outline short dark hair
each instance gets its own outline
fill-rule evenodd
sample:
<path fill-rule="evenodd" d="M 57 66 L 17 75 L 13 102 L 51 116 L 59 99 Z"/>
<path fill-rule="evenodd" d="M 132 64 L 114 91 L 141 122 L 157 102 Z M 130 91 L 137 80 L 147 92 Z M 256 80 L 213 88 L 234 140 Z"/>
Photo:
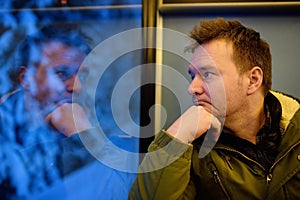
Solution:
<path fill-rule="evenodd" d="M 197 42 L 197 43 L 189 47 L 193 50 L 197 46 L 215 39 L 224 39 L 232 42 L 233 46 L 233 59 L 238 68 L 238 72 L 242 73 L 250 69 L 255 66 L 259 66 L 263 72 L 263 77 L 264 95 L 271 89 L 272 81 L 272 59 L 269 44 L 264 40 L 260 38 L 260 33 L 252 29 L 248 28 L 244 26 L 239 22 L 234 20 L 232 21 L 229 20 L 227 21 L 222 18 L 218 18 L 214 20 L 201 21 L 199 25 L 194 27 L 189 36 Z"/>
<path fill-rule="evenodd" d="M 16 66 L 18 67 L 23 66 L 27 66 L 30 60 L 31 55 L 33 48 L 31 47 L 35 47 L 38 49 L 45 43 L 52 41 L 57 41 L 62 43 L 68 46 L 75 47 L 79 49 L 87 55 L 91 50 L 87 43 L 87 37 L 79 30 L 77 25 L 75 24 L 57 23 L 59 24 L 51 24 L 43 26 L 38 32 L 27 37 L 18 47 L 16 54 Z"/>

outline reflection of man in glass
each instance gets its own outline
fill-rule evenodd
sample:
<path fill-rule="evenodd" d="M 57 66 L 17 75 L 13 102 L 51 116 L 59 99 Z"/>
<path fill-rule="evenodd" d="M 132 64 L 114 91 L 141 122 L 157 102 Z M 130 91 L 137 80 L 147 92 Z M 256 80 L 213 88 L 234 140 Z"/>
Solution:
<path fill-rule="evenodd" d="M 28 197 L 42 191 L 47 187 L 67 174 L 89 162 L 91 158 L 88 153 L 84 150 L 77 134 L 72 134 L 92 128 L 84 108 L 86 96 L 80 95 L 84 77 L 77 77 L 78 69 L 86 69 L 83 63 L 89 49 L 81 36 L 72 28 L 64 25 L 58 28 L 54 26 L 48 26 L 32 37 L 27 38 L 18 49 L 16 63 L 19 68 L 18 80 L 20 81 L 20 88 L 1 98 L 0 111 L 0 157 L 1 161 L 0 174 L 0 190 L 1 198 L 8 199 L 16 197 Z M 73 114 L 78 119 L 75 125 Z M 82 71 L 79 75 L 85 75 Z M 75 93 L 76 98 L 72 98 Z"/>
<path fill-rule="evenodd" d="M 73 107 L 71 106 L 73 93 L 77 96 L 82 90 L 81 81 L 77 75 L 80 66 L 82 70 L 87 67 L 82 63 L 89 49 L 85 46 L 79 35 L 76 36 L 74 31 L 66 35 L 66 33 L 56 33 L 57 30 L 44 30 L 44 36 L 42 35 L 35 40 L 31 41 L 30 47 L 25 45 L 21 54 L 27 51 L 30 53 L 26 59 L 21 60 L 21 72 L 19 77 L 27 98 L 38 105 L 45 113 L 45 108 L 47 108 L 49 112 L 58 107 L 60 108 L 53 113 L 51 113 L 45 118 L 48 122 L 63 133 L 64 135 L 69 136 L 77 132 L 74 128 L 73 117 L 68 115 L 72 108 L 79 114 L 82 114 L 81 109 L 77 104 L 73 104 Z M 86 124 L 79 124 L 77 125 L 80 130 L 85 128 L 80 126 L 89 125 L 87 121 Z M 73 103 L 80 103 L 80 99 L 76 98 Z M 82 43 L 77 46 L 74 41 L 80 42 L 80 39 Z M 68 123 L 62 124 L 63 120 L 68 120 Z M 83 76 L 83 71 L 79 74 Z M 29 65 L 32 67 L 25 67 Z"/>

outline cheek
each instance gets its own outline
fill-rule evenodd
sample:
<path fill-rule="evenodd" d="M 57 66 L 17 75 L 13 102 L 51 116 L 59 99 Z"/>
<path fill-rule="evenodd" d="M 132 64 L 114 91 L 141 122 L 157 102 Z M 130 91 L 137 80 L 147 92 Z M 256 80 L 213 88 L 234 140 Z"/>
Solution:
<path fill-rule="evenodd" d="M 232 101 L 236 101 L 235 98 L 236 98 L 242 94 L 243 93 L 242 89 L 243 91 L 242 83 L 241 85 L 236 77 L 226 77 L 228 78 L 224 78 L 223 81 L 226 97 L 226 101 L 228 102 Z"/>
<path fill-rule="evenodd" d="M 36 95 L 38 100 L 42 102 L 47 102 L 52 101 L 59 97 L 62 90 L 62 86 L 63 84 L 61 80 L 58 80 L 58 78 L 55 78 L 47 76 L 43 78 L 45 79 L 41 79 L 37 81 L 37 91 Z"/>
<path fill-rule="evenodd" d="M 241 84 L 236 84 L 238 83 L 230 85 L 227 89 L 226 92 L 227 107 L 228 111 L 236 109 L 239 109 L 244 106 L 243 105 L 247 96 L 247 91 L 245 87 Z"/>
<path fill-rule="evenodd" d="M 225 115 L 226 109 L 226 99 L 227 97 L 224 83 L 221 78 L 220 80 L 215 80 L 210 84 L 208 85 L 209 95 L 211 101 L 214 106 L 218 111 L 218 115 L 223 116 Z"/>
<path fill-rule="evenodd" d="M 43 81 L 42 79 L 41 82 L 44 88 L 45 88 L 49 91 L 57 92 L 58 91 L 62 90 L 63 87 L 64 89 L 64 84 L 62 80 L 52 71 L 48 71 L 50 72 L 46 73 L 42 76 L 40 77 L 43 77 Z"/>

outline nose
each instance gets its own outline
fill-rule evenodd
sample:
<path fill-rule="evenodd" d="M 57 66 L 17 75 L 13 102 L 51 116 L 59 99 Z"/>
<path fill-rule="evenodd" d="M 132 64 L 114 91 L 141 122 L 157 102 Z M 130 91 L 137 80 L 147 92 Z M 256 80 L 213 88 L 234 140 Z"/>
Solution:
<path fill-rule="evenodd" d="M 205 83 L 202 77 L 200 76 L 202 75 L 196 74 L 189 86 L 188 89 L 188 93 L 191 95 L 198 95 L 204 93 L 205 89 L 204 90 L 205 86 Z"/>
<path fill-rule="evenodd" d="M 67 81 L 66 79 L 65 84 L 67 92 L 71 93 L 76 92 L 80 92 L 82 90 L 82 86 L 80 80 L 77 75 L 75 75 L 71 76 Z"/>

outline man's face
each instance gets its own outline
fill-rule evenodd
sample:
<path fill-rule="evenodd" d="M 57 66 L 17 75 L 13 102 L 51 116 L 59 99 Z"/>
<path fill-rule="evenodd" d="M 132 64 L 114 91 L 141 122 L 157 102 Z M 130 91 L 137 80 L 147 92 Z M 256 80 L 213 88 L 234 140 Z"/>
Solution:
<path fill-rule="evenodd" d="M 29 85 L 28 90 L 33 97 L 38 101 L 40 105 L 47 106 L 57 106 L 67 102 L 72 102 L 72 94 L 81 92 L 82 87 L 81 83 L 78 78 L 77 73 L 80 67 L 84 68 L 82 63 L 85 57 L 85 54 L 76 48 L 74 47 L 67 46 L 59 42 L 54 41 L 54 42 L 45 43 L 42 47 L 37 63 L 34 62 L 35 68 L 31 68 L 32 72 L 28 68 L 27 78 Z"/>
<path fill-rule="evenodd" d="M 188 90 L 193 97 L 193 101 L 195 105 L 202 106 L 217 117 L 226 117 L 226 119 L 235 115 L 242 107 L 245 102 L 247 83 L 246 77 L 238 73 L 237 67 L 232 59 L 233 57 L 233 49 L 231 43 L 221 39 L 218 39 L 205 43 L 197 48 L 193 54 L 189 68 L 192 80 Z"/>

